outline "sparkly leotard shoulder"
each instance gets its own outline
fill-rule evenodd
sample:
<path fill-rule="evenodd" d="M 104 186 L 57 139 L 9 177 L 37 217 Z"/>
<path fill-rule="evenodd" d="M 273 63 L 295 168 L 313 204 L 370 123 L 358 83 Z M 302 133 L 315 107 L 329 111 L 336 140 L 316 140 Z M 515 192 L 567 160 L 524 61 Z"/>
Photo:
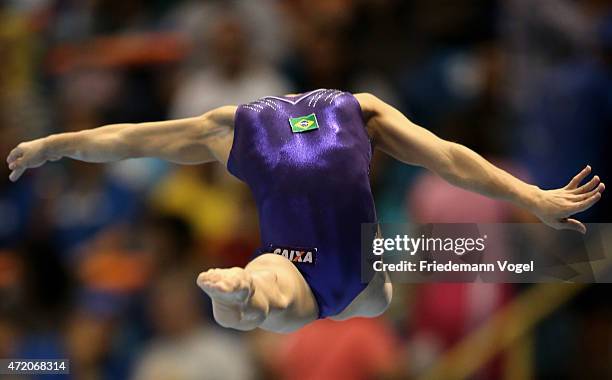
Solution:
<path fill-rule="evenodd" d="M 233 143 L 228 161 L 228 171 L 248 184 L 256 200 L 263 246 L 260 251 L 282 254 L 294 263 L 309 285 L 318 303 L 320 319 L 340 313 L 367 285 L 361 281 L 361 223 L 376 223 L 376 215 L 369 179 L 369 169 L 372 153 L 370 141 L 365 128 L 359 103 L 352 94 L 336 90 L 319 89 L 301 95 L 280 97 L 269 96 L 238 107 L 235 116 L 235 130 Z"/>

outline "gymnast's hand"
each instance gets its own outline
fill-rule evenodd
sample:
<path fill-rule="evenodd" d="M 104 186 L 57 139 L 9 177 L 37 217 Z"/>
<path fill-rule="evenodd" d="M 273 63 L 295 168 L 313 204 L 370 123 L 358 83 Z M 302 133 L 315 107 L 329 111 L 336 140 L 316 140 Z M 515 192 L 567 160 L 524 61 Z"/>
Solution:
<path fill-rule="evenodd" d="M 31 141 L 22 143 L 12 150 L 8 156 L 7 159 L 8 166 L 11 171 L 9 179 L 14 182 L 29 168 L 35 168 L 41 166 L 48 161 L 54 161 L 58 160 L 62 157 L 53 153 L 47 146 L 45 139 L 38 139 Z"/>
<path fill-rule="evenodd" d="M 566 229 L 575 230 L 582 233 L 586 233 L 586 227 L 582 222 L 569 217 L 577 213 L 587 210 L 600 200 L 605 187 L 598 176 L 594 176 L 591 180 L 581 186 L 578 185 L 588 176 L 591 171 L 591 167 L 587 166 L 579 173 L 563 188 L 551 190 L 543 190 L 537 189 L 530 207 L 532 212 L 544 223 L 556 229 Z"/>

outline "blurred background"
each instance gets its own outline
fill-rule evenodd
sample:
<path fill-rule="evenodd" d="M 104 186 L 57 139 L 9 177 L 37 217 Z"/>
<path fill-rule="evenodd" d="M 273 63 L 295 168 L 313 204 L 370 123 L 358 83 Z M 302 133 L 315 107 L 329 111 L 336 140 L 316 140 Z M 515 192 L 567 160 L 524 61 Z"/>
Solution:
<path fill-rule="evenodd" d="M 3 158 L 18 142 L 54 133 L 79 130 L 117 122 L 139 122 L 198 115 L 216 106 L 246 102 L 261 96 L 301 92 L 322 87 L 373 93 L 403 111 L 410 119 L 444 137 L 465 144 L 515 174 L 546 189 L 563 185 L 588 162 L 605 181 L 612 179 L 612 160 L 606 155 L 612 127 L 612 4 L 605 0 L 260 0 L 256 1 L 78 0 L 1 0 L 0 5 L 0 154 Z M 7 165 L 0 165 L 0 358 L 70 358 L 73 379 L 522 379 L 539 378 L 612 379 L 612 299 L 608 284 L 582 285 L 445 284 L 397 285 L 390 310 L 378 319 L 354 319 L 344 322 L 318 321 L 294 334 L 280 335 L 259 331 L 239 333 L 215 326 L 208 298 L 194 285 L 197 274 L 209 267 L 244 265 L 259 243 L 257 214 L 249 190 L 218 165 L 178 166 L 146 158 L 103 166 L 64 160 L 30 172 L 15 184 L 9 183 Z M 455 189 L 428 173 L 377 155 L 373 161 L 372 182 L 381 222 L 513 222 L 530 220 L 528 215 L 505 204 Z M 607 196 L 582 219 L 591 222 L 610 222 L 611 202 Z"/>

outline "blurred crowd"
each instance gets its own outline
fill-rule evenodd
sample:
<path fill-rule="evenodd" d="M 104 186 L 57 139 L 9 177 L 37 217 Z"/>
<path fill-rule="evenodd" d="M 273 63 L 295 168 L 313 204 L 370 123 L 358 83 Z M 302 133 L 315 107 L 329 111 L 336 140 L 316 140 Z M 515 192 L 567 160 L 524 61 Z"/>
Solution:
<path fill-rule="evenodd" d="M 119 122 L 139 122 L 194 116 L 221 105 L 245 103 L 261 96 L 303 92 L 318 88 L 335 88 L 356 92 L 370 92 L 397 107 L 411 119 L 443 137 L 467 145 L 507 170 L 544 188 L 561 187 L 588 162 L 603 179 L 612 178 L 612 160 L 605 158 L 612 131 L 612 4 L 605 0 L 244 0 L 240 1 L 138 0 L 0 0 L 0 156 L 5 157 L 18 142 L 60 132 L 73 131 Z M 198 273 L 208 268 L 244 265 L 259 243 L 257 214 L 248 188 L 216 165 L 177 166 L 153 159 L 138 159 L 103 166 L 65 160 L 29 172 L 16 184 L 9 183 L 7 165 L 0 165 L 0 358 L 70 358 L 73 379 L 332 379 L 413 378 L 427 372 L 451 348 L 526 288 L 507 284 L 451 284 L 397 285 L 391 309 L 382 318 L 316 322 L 294 334 L 280 335 L 258 331 L 238 333 L 215 326 L 208 298 L 194 285 Z M 514 347 L 501 349 L 480 365 L 470 378 L 612 378 L 612 305 L 608 285 L 593 285 L 549 316 Z M 529 215 L 506 204 L 461 191 L 423 171 L 376 154 L 371 177 L 381 222 L 513 222 L 531 220 Z M 605 195 L 599 205 L 582 217 L 588 222 L 609 222 L 612 203 Z"/>

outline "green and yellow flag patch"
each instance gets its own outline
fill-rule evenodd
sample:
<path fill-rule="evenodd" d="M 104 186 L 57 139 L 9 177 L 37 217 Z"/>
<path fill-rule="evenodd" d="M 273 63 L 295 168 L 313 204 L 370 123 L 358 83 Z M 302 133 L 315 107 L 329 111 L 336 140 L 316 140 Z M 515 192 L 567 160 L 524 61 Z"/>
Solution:
<path fill-rule="evenodd" d="M 314 113 L 310 114 L 310 115 L 293 118 L 288 118 L 291 126 L 292 132 L 297 133 L 318 129 L 319 127 L 316 117 Z"/>

